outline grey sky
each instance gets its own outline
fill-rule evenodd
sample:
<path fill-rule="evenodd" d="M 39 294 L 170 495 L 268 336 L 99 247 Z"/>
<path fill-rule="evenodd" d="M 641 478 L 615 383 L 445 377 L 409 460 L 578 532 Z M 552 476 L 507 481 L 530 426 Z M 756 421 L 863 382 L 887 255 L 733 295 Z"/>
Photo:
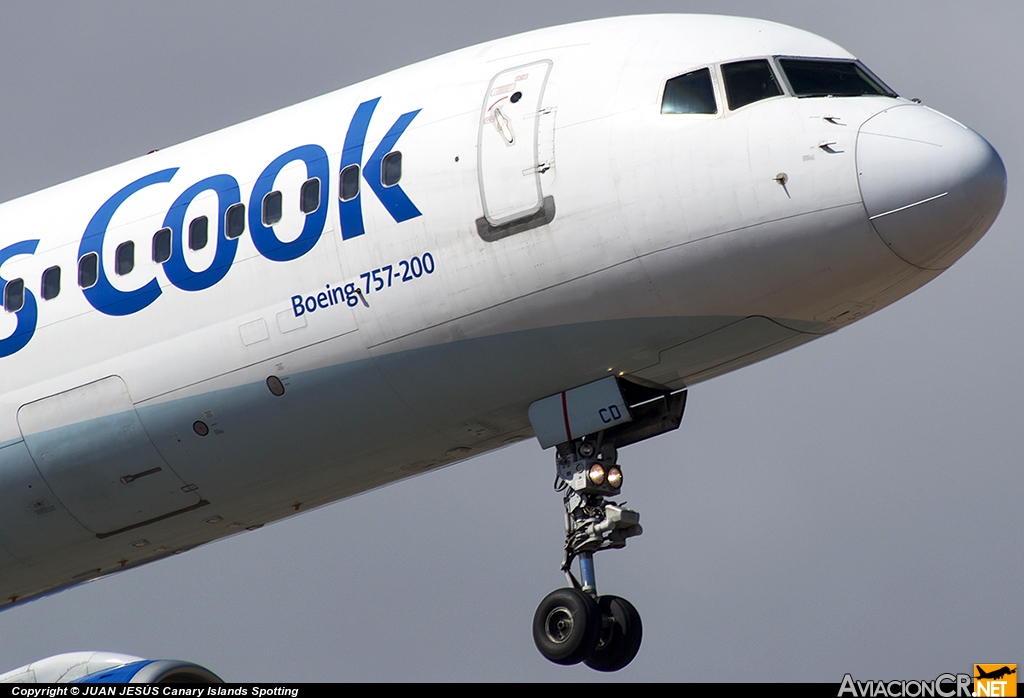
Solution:
<path fill-rule="evenodd" d="M 550 454 L 530 442 L 0 613 L 0 672 L 64 650 L 93 649 L 198 661 L 231 681 L 316 680 L 840 680 L 847 670 L 860 679 L 929 678 L 979 662 L 1024 662 L 1024 541 L 1020 513 L 1024 443 L 1021 297 L 1024 293 L 1020 198 L 1023 47 L 1018 6 L 1005 2 L 657 2 L 636 0 L 627 11 L 717 12 L 770 18 L 821 34 L 855 53 L 894 89 L 965 122 L 991 141 L 1007 163 L 1009 198 L 996 225 L 969 254 L 930 286 L 836 335 L 692 389 L 681 431 L 624 450 L 625 498 L 641 512 L 646 533 L 622 552 L 597 556 L 599 588 L 631 599 L 644 617 L 644 644 L 635 662 L 614 677 L 550 665 L 533 648 L 529 624 L 539 599 L 560 585 L 561 513 Z M 0 8 L 0 149 L 0 201 L 12 198 L 439 53 L 532 28 L 625 12 L 622 2 L 477 2 L 280 3 L 9 3 Z"/>

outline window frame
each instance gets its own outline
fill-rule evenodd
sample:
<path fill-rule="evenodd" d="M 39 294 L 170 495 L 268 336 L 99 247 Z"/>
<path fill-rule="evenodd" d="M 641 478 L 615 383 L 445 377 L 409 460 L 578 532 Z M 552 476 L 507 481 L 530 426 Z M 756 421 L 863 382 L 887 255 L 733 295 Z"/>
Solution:
<path fill-rule="evenodd" d="M 321 205 L 322 193 L 322 182 L 319 177 L 311 177 L 303 182 L 300 188 L 299 203 L 299 211 L 305 215 L 309 215 L 318 211 Z M 307 187 L 316 182 L 316 206 L 310 210 L 304 209 L 304 200 Z"/>
<path fill-rule="evenodd" d="M 785 59 L 818 62 L 845 63 L 853 64 L 861 70 L 882 89 L 889 91 L 884 94 L 862 95 L 842 95 L 838 97 L 850 97 L 854 96 L 869 97 L 887 97 L 897 99 L 899 95 L 859 60 L 854 58 L 819 57 L 788 55 L 774 55 L 771 60 L 775 66 L 777 75 L 781 77 L 787 94 L 800 99 L 808 99 L 828 97 L 832 95 L 799 95 L 789 82 L 789 78 L 780 61 Z"/>
<path fill-rule="evenodd" d="M 339 184 L 338 197 L 341 202 L 345 203 L 356 200 L 359 196 L 361 192 L 361 165 L 353 163 L 347 166 L 340 171 L 339 176 Z M 344 193 L 345 173 L 349 171 L 355 171 L 355 193 L 349 198 L 344 198 Z"/>
<path fill-rule="evenodd" d="M 662 81 L 658 102 L 659 116 L 676 116 L 692 118 L 720 118 L 725 112 L 723 94 L 720 88 L 719 82 L 721 78 L 714 64 L 706 64 L 681 73 L 675 73 Z M 716 111 L 712 113 L 680 112 L 667 112 L 661 111 L 664 107 L 668 83 L 677 78 L 695 73 L 707 69 L 711 81 L 712 91 L 715 102 Z"/>
<path fill-rule="evenodd" d="M 245 232 L 246 227 L 245 208 L 245 203 L 238 202 L 232 205 L 225 211 L 224 218 L 224 234 L 226 239 L 236 239 L 241 237 Z M 232 235 L 232 229 L 229 223 L 233 212 L 241 209 L 241 218 L 242 224 L 237 234 Z"/>
<path fill-rule="evenodd" d="M 99 255 L 95 252 L 89 252 L 78 259 L 77 268 L 77 280 L 79 288 L 85 290 L 94 287 L 98 282 L 100 274 L 99 263 Z M 83 266 L 90 257 L 93 268 L 94 277 L 91 283 L 87 285 L 82 284 L 82 278 Z"/>
<path fill-rule="evenodd" d="M 151 258 L 154 263 L 159 264 L 163 264 L 170 260 L 173 255 L 173 230 L 168 227 L 163 227 L 153 234 L 151 246 Z M 161 236 L 167 237 L 167 256 L 163 259 L 159 259 L 157 254 L 158 250 L 157 243 Z"/>
<path fill-rule="evenodd" d="M 385 188 L 391 188 L 399 185 L 401 181 L 403 173 L 402 163 L 403 159 L 401 151 L 396 150 L 392 150 L 385 155 L 381 161 L 381 170 L 380 172 L 381 186 Z M 388 169 L 389 158 L 393 162 L 397 157 L 398 163 L 398 176 L 393 183 L 389 184 L 385 181 L 385 175 Z"/>
<path fill-rule="evenodd" d="M 717 64 L 725 100 L 724 104 L 728 111 L 734 113 L 751 105 L 782 97 L 793 96 L 788 84 L 785 80 L 780 67 L 776 62 L 776 56 L 754 56 L 724 61 Z M 779 90 L 779 94 L 763 97 L 734 108 L 730 104 L 727 82 L 724 70 L 726 66 L 741 63 L 751 63 L 758 61 L 766 62 Z"/>
<path fill-rule="evenodd" d="M 115 250 L 115 257 L 114 261 L 115 273 L 118 276 L 125 276 L 129 274 L 134 270 L 135 264 L 135 243 L 130 239 L 119 244 Z M 128 268 L 122 271 L 122 264 L 123 260 L 126 264 Z M 128 250 L 128 254 L 124 253 Z"/>
<path fill-rule="evenodd" d="M 14 314 L 20 311 L 24 308 L 26 299 L 26 294 L 24 278 L 20 277 L 6 282 L 3 292 L 3 305 L 5 312 Z M 20 289 L 20 303 L 15 308 L 9 301 L 12 294 L 12 288 L 16 289 Z"/>
<path fill-rule="evenodd" d="M 280 222 L 283 218 L 283 193 L 279 190 L 273 190 L 265 194 L 261 202 L 261 222 L 264 227 L 269 228 Z M 268 221 L 267 215 L 268 201 L 275 195 L 278 201 L 278 207 L 277 218 L 272 221 Z"/>
<path fill-rule="evenodd" d="M 210 244 L 209 223 L 209 217 L 202 215 L 194 218 L 189 222 L 188 229 L 188 238 L 187 242 L 189 250 L 198 251 L 205 249 Z M 202 245 L 196 245 L 196 226 L 202 220 L 204 228 L 202 241 Z"/>
<path fill-rule="evenodd" d="M 40 278 L 40 298 L 44 301 L 52 300 L 59 296 L 61 289 L 61 267 L 57 264 L 44 270 Z M 56 291 L 51 295 L 47 295 L 47 277 L 52 276 L 54 271 L 56 274 Z"/>

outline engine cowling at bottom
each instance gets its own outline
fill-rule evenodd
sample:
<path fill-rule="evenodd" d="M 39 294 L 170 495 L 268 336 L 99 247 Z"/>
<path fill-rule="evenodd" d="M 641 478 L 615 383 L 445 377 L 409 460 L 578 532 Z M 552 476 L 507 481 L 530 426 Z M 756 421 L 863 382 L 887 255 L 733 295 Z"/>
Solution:
<path fill-rule="evenodd" d="M 130 655 L 107 652 L 73 652 L 48 657 L 0 675 L 0 683 L 100 683 L 129 684 L 194 683 L 223 683 L 222 679 L 206 668 L 190 662 L 175 660 L 149 660 Z"/>

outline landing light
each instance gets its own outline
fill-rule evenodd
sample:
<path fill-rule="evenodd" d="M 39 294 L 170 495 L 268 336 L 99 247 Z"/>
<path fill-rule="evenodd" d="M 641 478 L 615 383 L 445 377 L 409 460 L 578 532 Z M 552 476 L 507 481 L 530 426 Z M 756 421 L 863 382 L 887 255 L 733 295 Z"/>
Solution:
<path fill-rule="evenodd" d="M 621 469 L 616 466 L 612 466 L 608 471 L 607 476 L 607 481 L 609 486 L 615 489 L 621 488 L 622 482 L 622 474 Z"/>
<path fill-rule="evenodd" d="M 601 464 L 595 463 L 589 470 L 588 476 L 591 482 L 596 485 L 602 485 L 605 479 L 605 469 Z"/>

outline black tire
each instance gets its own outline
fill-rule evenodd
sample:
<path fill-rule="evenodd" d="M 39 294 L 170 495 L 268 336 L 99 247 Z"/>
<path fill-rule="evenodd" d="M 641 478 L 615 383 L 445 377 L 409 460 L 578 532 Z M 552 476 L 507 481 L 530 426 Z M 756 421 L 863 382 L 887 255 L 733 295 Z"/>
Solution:
<path fill-rule="evenodd" d="M 563 588 L 555 591 L 545 597 L 536 610 L 533 623 L 533 635 L 535 643 L 542 656 L 559 665 L 573 665 L 582 661 L 592 653 L 600 638 L 602 623 L 597 603 L 588 595 L 574 588 Z"/>
<path fill-rule="evenodd" d="M 587 666 L 598 671 L 609 672 L 617 671 L 625 667 L 637 656 L 642 640 L 642 624 L 639 614 L 633 605 L 625 599 L 615 596 L 603 596 L 598 599 L 599 612 L 608 622 L 603 628 L 599 642 L 585 660 Z"/>

